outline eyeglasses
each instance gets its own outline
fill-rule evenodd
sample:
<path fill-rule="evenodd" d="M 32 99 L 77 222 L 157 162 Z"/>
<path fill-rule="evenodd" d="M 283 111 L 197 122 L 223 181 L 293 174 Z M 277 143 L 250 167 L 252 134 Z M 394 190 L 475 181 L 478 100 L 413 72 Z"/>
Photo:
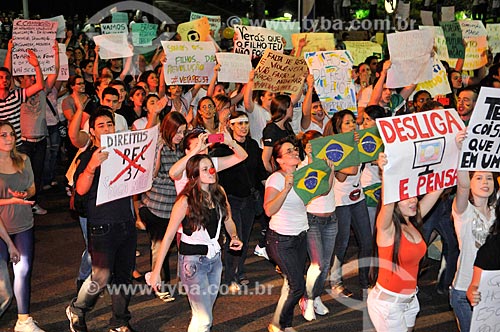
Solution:
<path fill-rule="evenodd" d="M 299 151 L 299 148 L 298 147 L 295 147 L 287 149 L 288 150 L 284 152 L 283 151 L 282 156 L 285 155 L 289 155 Z"/>
<path fill-rule="evenodd" d="M 10 133 L 5 132 L 1 132 L 3 133 L 0 133 L 0 137 L 4 139 L 7 139 L 5 138 L 10 137 L 15 138 L 15 133 L 13 132 L 8 132 Z"/>

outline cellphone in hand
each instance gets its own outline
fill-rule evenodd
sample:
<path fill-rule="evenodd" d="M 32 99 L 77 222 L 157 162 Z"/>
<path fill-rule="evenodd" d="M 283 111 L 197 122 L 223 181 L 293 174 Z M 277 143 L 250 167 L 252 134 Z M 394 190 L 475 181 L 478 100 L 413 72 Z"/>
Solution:
<path fill-rule="evenodd" d="M 216 134 L 212 134 L 208 135 L 207 142 L 210 143 L 220 143 L 224 142 L 224 134 L 222 133 L 218 133 Z"/>

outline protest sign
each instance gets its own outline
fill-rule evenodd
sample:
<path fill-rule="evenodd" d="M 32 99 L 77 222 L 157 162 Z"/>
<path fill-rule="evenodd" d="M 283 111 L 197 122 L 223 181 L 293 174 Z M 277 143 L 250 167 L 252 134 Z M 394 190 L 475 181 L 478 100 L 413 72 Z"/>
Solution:
<path fill-rule="evenodd" d="M 441 21 L 444 22 L 450 22 L 455 20 L 455 7 L 453 6 L 445 6 L 441 7 Z"/>
<path fill-rule="evenodd" d="M 208 21 L 211 30 L 216 40 L 219 40 L 219 31 L 221 27 L 221 16 L 217 15 L 207 15 L 194 12 L 191 12 L 190 17 L 190 21 L 194 21 L 201 18 L 206 17 Z"/>
<path fill-rule="evenodd" d="M 175 41 L 162 41 L 163 50 L 167 55 L 165 64 L 163 67 L 166 85 L 209 84 L 211 78 L 213 74 L 213 69 L 215 65 L 215 49 L 212 42 L 197 42 Z"/>
<path fill-rule="evenodd" d="M 266 20 L 266 27 L 280 34 L 285 40 L 284 50 L 291 50 L 293 47 L 292 38 L 292 34 L 299 33 L 300 31 L 300 22 L 296 21 L 291 22 L 287 21 L 282 21 Z"/>
<path fill-rule="evenodd" d="M 134 54 L 133 53 L 129 46 L 126 34 L 118 33 L 120 34 L 115 34 L 97 35 L 93 37 L 95 42 L 99 47 L 99 57 L 102 59 L 108 59 L 130 57 Z"/>
<path fill-rule="evenodd" d="M 488 44 L 493 54 L 500 53 L 500 24 L 492 24 L 488 23 L 486 27 L 488 39 Z"/>
<path fill-rule="evenodd" d="M 419 83 L 417 85 L 414 92 L 417 92 L 421 90 L 425 90 L 429 92 L 431 96 L 444 95 L 451 93 L 451 89 L 449 84 L 448 77 L 446 70 L 444 66 L 438 58 L 434 58 L 433 71 L 432 75 L 433 75 L 431 80 Z"/>
<path fill-rule="evenodd" d="M 454 109 L 447 109 L 405 115 L 394 117 L 377 119 L 377 126 L 383 142 L 388 161 L 383 170 L 383 176 L 386 187 L 384 191 L 384 203 L 386 204 L 418 196 L 432 191 L 454 186 L 457 178 L 456 168 L 459 152 L 455 142 L 455 136 L 465 126 Z"/>
<path fill-rule="evenodd" d="M 247 54 L 251 55 L 252 59 L 254 58 L 261 57 L 266 49 L 269 49 L 283 54 L 283 37 L 278 33 L 272 30 L 260 27 L 238 25 L 234 25 L 234 53 Z"/>
<path fill-rule="evenodd" d="M 500 330 L 500 270 L 482 270 L 478 290 L 481 294 L 481 299 L 477 306 L 473 307 L 473 311 L 472 316 L 470 332 L 495 332 Z"/>
<path fill-rule="evenodd" d="M 66 36 L 66 22 L 63 15 L 61 15 L 54 17 L 50 18 L 42 19 L 43 20 L 53 21 L 58 23 L 56 34 L 56 38 L 65 38 Z"/>
<path fill-rule="evenodd" d="M 458 22 L 461 24 L 463 40 L 467 43 L 465 52 L 465 56 L 463 70 L 472 70 L 480 68 L 487 64 L 488 61 L 486 52 L 488 48 L 487 33 L 483 23 L 479 20 L 462 20 Z"/>
<path fill-rule="evenodd" d="M 463 43 L 462 36 L 462 32 L 461 28 L 460 23 L 454 21 L 452 22 L 440 22 L 446 41 L 448 52 L 449 58 L 464 58 L 465 54 L 465 49 Z"/>
<path fill-rule="evenodd" d="M 330 188 L 329 184 L 329 180 L 331 169 L 324 160 L 316 160 L 311 163 L 297 170 L 293 173 L 294 185 L 294 189 L 296 193 L 306 205 L 314 198 L 324 194 L 328 192 Z"/>
<path fill-rule="evenodd" d="M 27 50 L 31 49 L 37 54 L 38 61 L 44 75 L 51 74 L 55 74 L 56 70 L 55 65 L 55 56 L 53 47 L 55 42 L 57 26 L 57 22 L 52 21 L 34 20 L 22 20 L 18 19 L 13 21 L 13 32 L 12 37 L 13 41 L 12 58 L 12 76 L 25 75 L 35 75 L 35 68 L 28 63 L 27 59 L 28 55 Z"/>
<path fill-rule="evenodd" d="M 201 41 L 209 41 L 210 31 L 210 25 L 207 17 L 200 17 L 202 18 L 192 21 L 183 23 L 178 25 L 177 29 L 177 33 L 181 36 L 181 40 L 184 41 L 198 42 Z"/>
<path fill-rule="evenodd" d="M 307 43 L 302 49 L 300 56 L 307 52 L 326 51 L 335 50 L 335 39 L 333 33 L 296 33 L 292 34 L 292 41 L 293 47 L 297 50 L 299 43 L 301 39 L 305 38 Z"/>
<path fill-rule="evenodd" d="M 132 42 L 134 46 L 152 46 L 152 40 L 156 38 L 158 25 L 149 23 L 137 23 L 132 25 Z"/>
<path fill-rule="evenodd" d="M 369 162 L 377 160 L 379 153 L 383 151 L 383 143 L 379 133 L 377 127 L 373 127 L 368 129 L 358 130 L 359 140 L 357 144 L 357 149 L 359 153 L 359 158 L 361 163 Z"/>
<path fill-rule="evenodd" d="M 434 12 L 430 11 L 421 10 L 420 12 L 422 24 L 424 26 L 432 26 L 434 25 L 433 18 L 433 13 Z"/>
<path fill-rule="evenodd" d="M 399 0 L 398 3 L 396 11 L 396 17 L 397 19 L 406 20 L 409 18 L 410 12 L 410 2 L 402 1 L 404 0 Z"/>
<path fill-rule="evenodd" d="M 124 12 L 113 12 L 112 15 L 112 23 L 123 23 L 128 24 L 128 14 Z"/>
<path fill-rule="evenodd" d="M 128 30 L 127 23 L 101 23 L 101 33 L 104 34 L 117 34 L 121 33 L 124 34 L 128 34 Z M 139 23 L 136 23 L 131 26 L 137 24 Z"/>
<path fill-rule="evenodd" d="M 432 79 L 432 70 L 433 60 L 432 56 L 433 50 L 434 40 L 432 32 L 427 30 L 414 30 L 410 31 L 389 34 L 387 35 L 388 45 L 391 61 L 391 66 L 388 71 L 386 83 L 387 87 L 392 88 L 402 87 L 421 82 L 427 81 Z"/>
<path fill-rule="evenodd" d="M 476 104 L 467 128 L 467 136 L 463 143 L 460 157 L 459 170 L 477 170 L 500 171 L 500 90 L 496 88 L 492 88 L 482 87 L 479 94 Z"/>
<path fill-rule="evenodd" d="M 249 74 L 252 69 L 252 66 L 250 56 L 245 54 L 230 53 L 218 52 L 216 55 L 217 61 L 220 65 L 220 70 L 218 74 L 218 82 L 231 82 L 244 83 L 248 82 Z"/>
<path fill-rule="evenodd" d="M 356 147 L 357 145 L 354 139 L 354 132 L 349 132 L 315 139 L 311 141 L 313 159 L 329 159 L 334 163 L 336 171 L 351 166 L 360 165 L 359 154 Z"/>
<path fill-rule="evenodd" d="M 68 59 L 66 53 L 66 46 L 63 42 L 58 44 L 59 48 L 59 58 L 60 66 L 57 81 L 67 81 L 69 78 L 69 68 Z"/>
<path fill-rule="evenodd" d="M 155 152 L 158 136 L 158 126 L 149 129 L 102 135 L 101 140 L 101 145 L 109 154 L 108 158 L 101 164 L 101 171 L 97 193 L 96 205 L 98 205 L 121 198 L 144 192 L 151 188 L 154 168 Z"/>
<path fill-rule="evenodd" d="M 254 85 L 253 90 L 266 90 L 277 93 L 282 93 L 301 94 L 304 79 L 307 72 L 307 66 L 304 59 L 285 55 L 279 52 L 267 49 L 255 69 Z"/>
<path fill-rule="evenodd" d="M 434 38 L 434 45 L 437 49 L 436 53 L 436 57 L 440 60 L 448 61 L 449 59 L 447 46 L 446 41 L 443 30 L 441 26 L 419 26 L 419 30 L 428 30 L 432 31 Z"/>
<path fill-rule="evenodd" d="M 314 77 L 314 87 L 321 101 L 327 103 L 333 103 L 328 107 L 333 107 L 333 110 L 327 109 L 326 111 L 330 113 L 341 110 L 346 109 L 353 111 L 357 111 L 355 86 L 352 81 L 351 74 L 353 63 L 350 53 L 344 50 L 340 51 L 307 52 L 304 55 L 309 71 Z"/>
<path fill-rule="evenodd" d="M 382 48 L 380 44 L 368 41 L 344 41 L 346 48 L 350 53 L 353 59 L 354 64 L 358 64 L 363 63 L 368 56 L 377 56 L 380 60 L 382 57 Z"/>

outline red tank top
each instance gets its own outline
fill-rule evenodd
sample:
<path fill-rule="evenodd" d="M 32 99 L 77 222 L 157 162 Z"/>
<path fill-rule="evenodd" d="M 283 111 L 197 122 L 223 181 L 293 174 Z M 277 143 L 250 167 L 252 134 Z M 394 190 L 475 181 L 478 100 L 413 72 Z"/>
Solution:
<path fill-rule="evenodd" d="M 378 248 L 379 256 L 379 269 L 377 282 L 384 288 L 393 292 L 404 294 L 409 294 L 414 293 L 417 285 L 417 278 L 420 260 L 425 254 L 427 246 L 423 239 L 418 243 L 411 243 L 402 232 L 398 257 L 399 259 L 399 265 L 393 269 L 392 260 L 393 249 L 394 245 Z"/>

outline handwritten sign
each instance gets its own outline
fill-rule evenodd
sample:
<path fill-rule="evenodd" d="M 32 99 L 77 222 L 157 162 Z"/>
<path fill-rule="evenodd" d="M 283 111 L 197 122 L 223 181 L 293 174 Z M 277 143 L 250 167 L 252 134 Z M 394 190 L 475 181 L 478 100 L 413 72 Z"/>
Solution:
<path fill-rule="evenodd" d="M 266 27 L 282 35 L 285 40 L 284 50 L 291 50 L 293 47 L 292 38 L 292 34 L 299 33 L 300 31 L 300 22 L 296 21 L 291 22 L 287 21 L 282 21 L 266 20 Z"/>
<path fill-rule="evenodd" d="M 190 17 L 190 21 L 192 21 L 205 17 L 207 18 L 210 28 L 215 38 L 217 39 L 219 35 L 219 31 L 221 27 L 221 16 L 217 15 L 207 15 L 194 12 L 191 12 Z"/>
<path fill-rule="evenodd" d="M 269 49 L 283 54 L 283 37 L 278 33 L 269 29 L 258 27 L 238 25 L 234 25 L 234 53 L 247 54 L 254 58 L 261 57 L 266 49 Z"/>
<path fill-rule="evenodd" d="M 12 54 L 12 72 L 13 76 L 24 75 L 35 75 L 35 69 L 31 66 L 27 60 L 28 55 L 27 50 L 30 49 L 36 53 L 40 66 L 44 75 L 51 74 L 55 74 L 56 70 L 55 65 L 55 56 L 53 48 L 56 36 L 57 22 L 52 21 L 34 20 L 14 20 L 13 27 L 13 41 L 14 39 Z"/>
<path fill-rule="evenodd" d="M 415 92 L 422 90 L 428 91 L 432 96 L 441 95 L 445 95 L 451 93 L 450 87 L 446 70 L 444 66 L 438 58 L 434 58 L 433 70 L 432 75 L 433 75 L 431 80 L 419 83 L 416 85 Z"/>
<path fill-rule="evenodd" d="M 462 20 L 458 22 L 461 24 L 463 38 L 467 44 L 465 52 L 465 56 L 463 68 L 465 70 L 470 70 L 477 69 L 487 64 L 488 61 L 486 52 L 488 48 L 487 35 L 486 29 L 481 21 L 477 20 L 469 21 L 471 20 Z"/>
<path fill-rule="evenodd" d="M 434 39 L 434 45 L 437 49 L 436 53 L 436 57 L 441 60 L 448 61 L 449 59 L 448 50 L 443 30 L 441 26 L 419 26 L 419 30 L 428 30 L 432 31 Z M 451 62 L 450 65 L 451 67 Z"/>
<path fill-rule="evenodd" d="M 253 90 L 266 90 L 277 93 L 283 93 L 298 94 L 302 93 L 302 87 L 305 76 L 307 72 L 307 66 L 304 59 L 285 55 L 279 52 L 266 49 L 266 50 L 255 70 L 254 86 Z"/>
<path fill-rule="evenodd" d="M 118 33 L 128 34 L 128 30 L 127 23 L 101 23 L 101 33 L 104 34 L 120 34 Z M 132 25 L 139 24 L 137 23 L 136 23 Z"/>
<path fill-rule="evenodd" d="M 500 24 L 492 24 L 488 23 L 486 27 L 488 39 L 488 42 L 489 46 L 494 54 L 496 53 L 500 53 Z"/>
<path fill-rule="evenodd" d="M 45 20 L 57 22 L 58 26 L 57 27 L 56 35 L 56 38 L 65 38 L 66 36 L 66 22 L 63 15 L 60 15 L 55 17 L 44 19 L 41 20 Z"/>
<path fill-rule="evenodd" d="M 121 198 L 144 192 L 151 188 L 154 168 L 155 152 L 158 136 L 158 126 L 149 129 L 136 131 L 132 131 L 103 135 L 101 138 L 102 145 L 109 153 L 108 159 L 104 161 L 101 167 L 101 171 L 97 194 L 96 205 L 98 205 Z"/>
<path fill-rule="evenodd" d="M 455 20 L 455 7 L 453 6 L 445 6 L 441 7 L 441 21 L 444 22 L 450 22 Z"/>
<path fill-rule="evenodd" d="M 422 23 L 425 26 L 432 26 L 434 25 L 433 18 L 433 13 L 434 12 L 430 11 L 421 10 L 420 12 Z"/>
<path fill-rule="evenodd" d="M 306 39 L 307 43 L 302 49 L 300 56 L 307 52 L 326 51 L 335 50 L 335 39 L 333 33 L 297 33 L 292 35 L 292 43 L 294 48 L 297 49 L 300 40 L 304 38 Z"/>
<path fill-rule="evenodd" d="M 68 59 L 66 53 L 66 46 L 63 42 L 58 44 L 59 48 L 59 52 L 60 66 L 57 81 L 67 81 L 69 78 L 69 68 Z"/>
<path fill-rule="evenodd" d="M 112 23 L 123 23 L 128 24 L 128 14 L 124 12 L 113 12 L 112 15 Z"/>
<path fill-rule="evenodd" d="M 158 25 L 149 23 L 137 23 L 132 25 L 132 42 L 134 46 L 152 46 L 152 40 L 156 38 Z"/>
<path fill-rule="evenodd" d="M 433 59 L 431 58 L 434 42 L 433 34 L 427 30 L 414 30 L 410 31 L 388 34 L 387 36 L 389 52 L 391 57 L 391 66 L 388 71 L 386 83 L 387 87 L 392 88 L 402 87 L 430 80 L 432 79 L 432 71 Z"/>
<path fill-rule="evenodd" d="M 382 58 L 382 48 L 380 44 L 368 41 L 343 41 L 346 46 L 346 50 L 350 51 L 350 53 L 353 58 L 354 65 L 355 64 L 363 63 L 368 56 L 377 56 L 379 59 Z"/>
<path fill-rule="evenodd" d="M 218 74 L 218 81 L 223 82 L 231 82 L 244 83 L 248 82 L 249 73 L 252 69 L 252 66 L 250 56 L 245 54 L 230 53 L 218 52 L 216 54 L 217 62 L 221 65 L 220 70 Z"/>
<path fill-rule="evenodd" d="M 454 58 L 464 58 L 465 54 L 465 49 L 463 44 L 461 27 L 459 23 L 455 21 L 451 22 L 440 22 L 446 41 L 448 52 L 449 57 Z"/>
<path fill-rule="evenodd" d="M 353 64 L 353 60 L 349 51 L 325 51 L 323 52 L 309 52 L 304 54 L 305 59 L 310 72 L 314 77 L 314 86 L 317 94 L 322 102 L 331 103 L 332 110 L 327 110 L 330 114 L 340 110 L 347 109 L 354 111 L 357 109 L 355 87 L 352 81 L 351 72 Z"/>
<path fill-rule="evenodd" d="M 99 45 L 99 57 L 102 59 L 108 59 L 130 57 L 134 54 L 133 53 L 129 46 L 127 39 L 127 35 L 121 33 L 119 34 L 114 34 L 98 35 L 93 37 L 96 44 Z"/>
<path fill-rule="evenodd" d="M 464 140 L 460 157 L 459 170 L 477 170 L 500 171 L 500 90 L 495 88 L 490 88 L 482 87 L 479 94 L 478 98 L 467 129 L 467 138 Z"/>
<path fill-rule="evenodd" d="M 483 270 L 481 273 L 481 277 L 478 290 L 481 294 L 481 300 L 478 305 L 473 308 L 470 332 L 495 332 L 500 330 L 500 270 Z"/>
<path fill-rule="evenodd" d="M 380 118 L 376 120 L 380 135 L 383 141 L 388 162 L 383 171 L 383 178 L 388 187 L 384 191 L 384 200 L 386 204 L 418 196 L 432 191 L 454 186 L 457 178 L 456 168 L 458 157 L 458 149 L 455 143 L 455 136 L 463 127 L 463 123 L 454 109 L 445 109 L 387 118 Z"/>
<path fill-rule="evenodd" d="M 210 31 L 210 25 L 207 17 L 203 17 L 193 21 L 183 23 L 178 25 L 177 32 L 181 37 L 181 41 L 199 42 L 204 41 L 209 41 Z"/>
<path fill-rule="evenodd" d="M 162 41 L 162 45 L 167 56 L 166 64 L 163 66 L 165 79 L 167 85 L 207 84 L 208 85 L 213 74 L 213 69 L 215 65 L 215 49 L 212 42 L 194 42 L 172 41 Z"/>

